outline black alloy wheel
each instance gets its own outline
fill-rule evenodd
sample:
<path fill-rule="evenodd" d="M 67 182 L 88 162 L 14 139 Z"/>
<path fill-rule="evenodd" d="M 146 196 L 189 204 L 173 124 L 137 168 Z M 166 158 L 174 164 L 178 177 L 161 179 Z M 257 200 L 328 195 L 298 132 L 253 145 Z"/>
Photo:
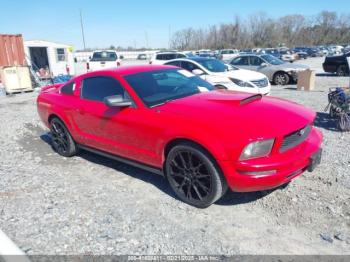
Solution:
<path fill-rule="evenodd" d="M 208 153 L 199 147 L 200 146 L 185 143 L 176 146 L 171 149 L 167 157 L 166 164 L 166 174 L 171 187 L 179 198 L 186 203 L 200 208 L 204 208 L 209 206 L 220 198 L 225 192 L 227 188 L 226 182 L 220 172 L 212 158 Z"/>
<path fill-rule="evenodd" d="M 59 154 L 63 156 L 68 157 L 75 155 L 77 152 L 77 147 L 72 137 L 63 122 L 57 118 L 53 118 L 50 122 L 51 140 L 53 149 Z"/>

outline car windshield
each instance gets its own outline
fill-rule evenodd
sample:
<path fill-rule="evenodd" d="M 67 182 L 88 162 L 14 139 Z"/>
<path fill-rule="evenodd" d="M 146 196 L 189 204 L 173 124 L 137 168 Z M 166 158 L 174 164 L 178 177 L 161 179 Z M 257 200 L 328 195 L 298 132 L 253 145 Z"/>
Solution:
<path fill-rule="evenodd" d="M 169 69 L 167 70 L 160 70 L 140 73 L 124 76 L 125 79 L 145 104 L 149 107 L 160 105 L 170 101 L 193 95 L 202 92 L 214 90 L 214 86 L 213 86 L 199 77 L 185 70 L 177 70 Z"/>
<path fill-rule="evenodd" d="M 92 61 L 116 61 L 117 59 L 117 54 L 114 52 L 104 51 L 100 51 L 102 52 L 94 52 L 92 57 L 91 60 Z"/>
<path fill-rule="evenodd" d="M 275 65 L 280 65 L 285 63 L 285 62 L 279 59 L 278 58 L 271 55 L 267 55 L 269 54 L 265 55 L 260 56 L 270 64 Z"/>
<path fill-rule="evenodd" d="M 226 65 L 222 62 L 218 60 L 214 59 L 209 59 L 205 60 L 201 60 L 195 61 L 204 67 L 208 70 L 212 72 L 225 72 L 229 70 L 228 66 Z"/>

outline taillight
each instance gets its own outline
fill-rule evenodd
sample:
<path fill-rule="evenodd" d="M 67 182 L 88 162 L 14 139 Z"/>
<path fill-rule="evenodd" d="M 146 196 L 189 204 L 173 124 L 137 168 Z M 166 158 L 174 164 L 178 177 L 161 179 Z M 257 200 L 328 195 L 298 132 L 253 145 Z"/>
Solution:
<path fill-rule="evenodd" d="M 88 61 L 86 64 L 86 69 L 89 70 L 90 68 Z"/>
<path fill-rule="evenodd" d="M 117 62 L 117 66 L 120 66 L 121 64 L 118 60 Z"/>
<path fill-rule="evenodd" d="M 70 69 L 68 65 L 66 65 L 66 71 L 67 75 L 70 75 Z"/>

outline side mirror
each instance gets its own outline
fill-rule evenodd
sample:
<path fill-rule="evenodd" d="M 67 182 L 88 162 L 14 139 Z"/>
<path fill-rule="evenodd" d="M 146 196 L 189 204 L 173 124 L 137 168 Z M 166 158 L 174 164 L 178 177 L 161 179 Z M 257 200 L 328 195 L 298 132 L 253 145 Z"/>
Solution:
<path fill-rule="evenodd" d="M 205 73 L 201 70 L 199 69 L 196 69 L 192 70 L 192 73 L 198 76 L 202 75 Z"/>
<path fill-rule="evenodd" d="M 268 64 L 264 62 L 263 63 L 262 62 L 260 66 L 263 67 L 269 66 L 268 65 Z"/>
<path fill-rule="evenodd" d="M 123 98 L 121 95 L 115 95 L 113 96 L 109 96 L 104 98 L 103 102 L 109 107 L 128 107 L 132 105 L 132 101 L 131 101 L 128 99 Z"/>
<path fill-rule="evenodd" d="M 121 58 L 119 59 L 124 59 L 124 56 L 122 55 L 118 56 Z"/>
<path fill-rule="evenodd" d="M 91 58 L 93 57 L 89 56 L 89 60 L 91 60 Z"/>

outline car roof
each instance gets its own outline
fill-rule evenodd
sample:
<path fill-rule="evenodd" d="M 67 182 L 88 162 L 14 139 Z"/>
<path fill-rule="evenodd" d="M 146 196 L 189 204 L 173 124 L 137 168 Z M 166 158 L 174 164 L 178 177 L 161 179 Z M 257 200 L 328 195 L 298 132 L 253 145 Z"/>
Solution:
<path fill-rule="evenodd" d="M 108 69 L 98 70 L 79 75 L 83 77 L 88 76 L 95 76 L 99 73 L 103 74 L 107 73 L 111 74 L 110 73 L 119 75 L 124 76 L 129 75 L 146 72 L 161 70 L 172 69 L 176 69 L 177 67 L 169 65 L 135 65 L 131 66 L 120 66 L 122 67 Z"/>
<path fill-rule="evenodd" d="M 191 60 L 197 62 L 211 60 L 215 60 L 215 58 L 206 57 L 194 56 L 196 57 L 191 57 L 185 59 L 189 60 Z M 186 58 L 181 58 L 184 60 L 186 60 L 184 59 Z"/>

